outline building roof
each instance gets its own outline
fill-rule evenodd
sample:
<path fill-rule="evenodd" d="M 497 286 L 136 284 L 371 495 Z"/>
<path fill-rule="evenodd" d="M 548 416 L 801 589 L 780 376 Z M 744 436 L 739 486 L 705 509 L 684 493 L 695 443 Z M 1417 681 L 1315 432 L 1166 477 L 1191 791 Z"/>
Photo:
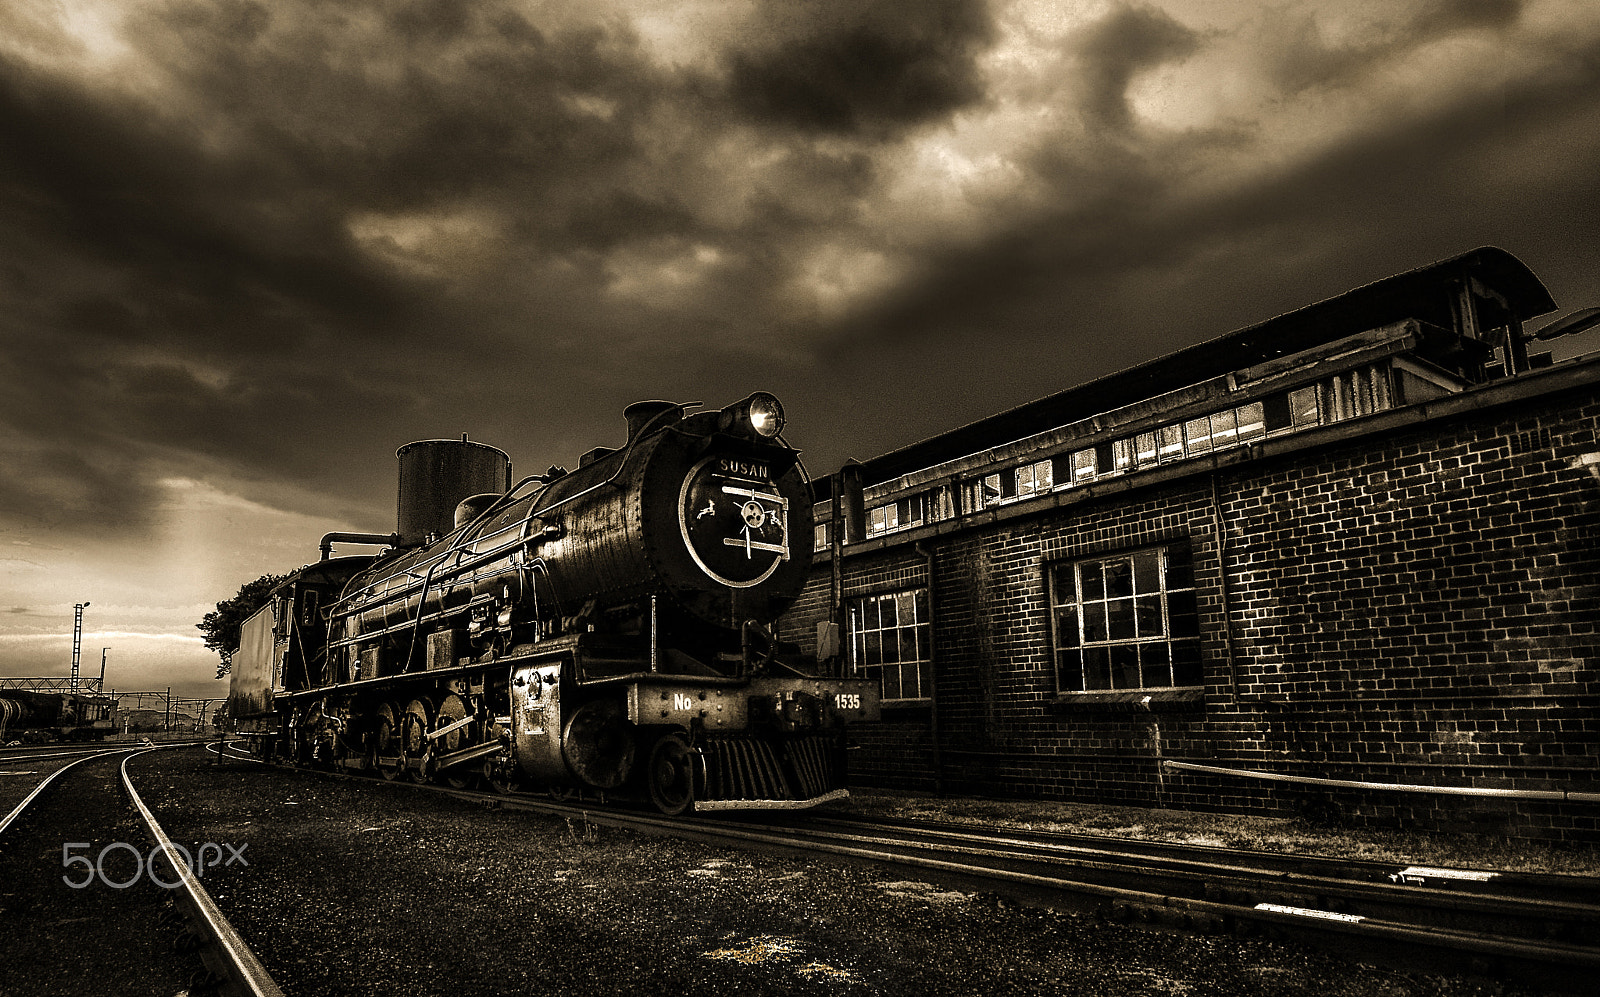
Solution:
<path fill-rule="evenodd" d="M 1002 412 L 867 461 L 862 464 L 863 483 L 869 486 L 1022 439 L 1028 436 L 1285 355 L 1296 353 L 1369 329 L 1412 317 L 1446 329 L 1455 328 L 1454 301 L 1462 280 L 1473 279 L 1505 302 L 1479 298 L 1481 327 L 1493 328 L 1548 313 L 1557 306 L 1537 276 L 1512 254 L 1491 246 L 1482 248 L 1360 287 L 1351 291 Z M 827 482 L 817 482 L 819 499 L 831 490 Z"/>

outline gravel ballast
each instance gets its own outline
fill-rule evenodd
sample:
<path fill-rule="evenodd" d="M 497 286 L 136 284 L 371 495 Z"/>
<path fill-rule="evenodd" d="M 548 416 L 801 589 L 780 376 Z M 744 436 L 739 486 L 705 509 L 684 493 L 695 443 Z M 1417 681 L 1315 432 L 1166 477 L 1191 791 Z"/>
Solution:
<path fill-rule="evenodd" d="M 1486 835 L 1420 834 L 1391 829 L 1356 827 L 1301 819 L 1218 814 L 1127 806 L 1032 800 L 949 798 L 874 790 L 855 790 L 850 809 L 867 816 L 936 820 L 1072 834 L 1089 834 L 1209 846 L 1454 868 L 1592 876 L 1600 875 L 1600 848 L 1537 843 Z"/>
<path fill-rule="evenodd" d="M 722 850 L 564 819 L 494 810 L 380 781 L 343 781 L 240 763 L 214 764 L 209 754 L 185 750 L 135 761 L 139 789 L 176 842 L 233 846 L 248 862 L 205 869 L 204 883 L 288 994 L 453 994 L 778 994 L 1369 995 L 1515 994 L 1488 981 L 1398 974 L 1285 943 L 1160 931 L 1031 907 L 904 877 L 873 866 Z"/>

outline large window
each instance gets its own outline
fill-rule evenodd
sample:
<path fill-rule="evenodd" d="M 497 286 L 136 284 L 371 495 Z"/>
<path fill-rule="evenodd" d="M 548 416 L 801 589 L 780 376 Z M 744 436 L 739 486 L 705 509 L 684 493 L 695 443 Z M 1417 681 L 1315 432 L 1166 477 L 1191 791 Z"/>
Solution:
<path fill-rule="evenodd" d="M 1203 685 L 1193 573 L 1187 544 L 1175 544 L 1105 557 L 1053 564 L 1049 569 L 1058 690 L 1063 693 L 1193 687 Z"/>
<path fill-rule="evenodd" d="M 851 663 L 856 673 L 869 676 L 877 672 L 882 684 L 882 700 L 886 702 L 924 700 L 932 697 L 931 637 L 926 588 L 909 591 L 871 596 L 857 601 L 850 606 Z"/>

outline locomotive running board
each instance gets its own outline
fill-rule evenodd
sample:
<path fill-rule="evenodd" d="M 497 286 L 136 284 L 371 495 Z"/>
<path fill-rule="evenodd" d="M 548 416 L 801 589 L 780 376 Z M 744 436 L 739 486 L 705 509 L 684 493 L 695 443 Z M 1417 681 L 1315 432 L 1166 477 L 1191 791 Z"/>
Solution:
<path fill-rule="evenodd" d="M 693 808 L 695 812 L 739 809 L 743 810 L 758 809 L 790 810 L 810 808 L 828 802 L 849 798 L 850 794 L 848 789 L 839 789 L 805 800 L 694 800 Z"/>

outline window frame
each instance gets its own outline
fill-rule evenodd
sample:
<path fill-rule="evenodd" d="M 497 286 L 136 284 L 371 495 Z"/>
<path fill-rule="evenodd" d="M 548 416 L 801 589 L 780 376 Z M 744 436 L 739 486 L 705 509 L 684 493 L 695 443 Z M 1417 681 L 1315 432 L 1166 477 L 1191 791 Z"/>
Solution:
<path fill-rule="evenodd" d="M 1205 689 L 1205 673 L 1192 553 L 1188 541 L 1169 542 L 1052 561 L 1045 564 L 1052 670 L 1056 696 L 1064 699 L 1113 693 L 1171 693 Z M 1159 610 L 1160 632 L 1144 633 L 1152 624 L 1151 605 Z M 1138 680 L 1134 685 L 1126 681 L 1130 660 Z M 1155 586 L 1150 588 L 1150 555 L 1154 554 Z M 1151 681 L 1164 668 L 1166 684 Z M 1070 600 L 1063 580 L 1070 571 Z M 1062 628 L 1070 622 L 1073 632 L 1065 635 Z M 1068 682 L 1070 668 L 1076 668 L 1076 677 Z"/>
<path fill-rule="evenodd" d="M 873 678 L 871 672 L 876 670 L 880 688 L 880 704 L 891 706 L 921 705 L 931 703 L 934 697 L 932 662 L 932 626 L 929 594 L 926 585 L 881 592 L 865 593 L 851 598 L 847 606 L 848 634 L 848 662 L 851 675 Z M 895 633 L 896 661 L 887 660 L 882 634 Z M 867 663 L 870 634 L 879 634 L 877 662 Z M 895 606 L 895 623 L 885 628 L 881 606 L 885 603 Z M 902 634 L 908 631 L 915 654 L 909 658 L 899 657 L 906 641 Z M 875 609 L 877 627 L 863 627 L 869 604 Z M 908 600 L 914 616 L 909 624 L 903 623 L 903 606 Z M 916 695 L 908 696 L 899 694 L 907 690 L 907 676 L 914 677 Z M 897 670 L 892 690 L 885 674 L 891 668 Z"/>

